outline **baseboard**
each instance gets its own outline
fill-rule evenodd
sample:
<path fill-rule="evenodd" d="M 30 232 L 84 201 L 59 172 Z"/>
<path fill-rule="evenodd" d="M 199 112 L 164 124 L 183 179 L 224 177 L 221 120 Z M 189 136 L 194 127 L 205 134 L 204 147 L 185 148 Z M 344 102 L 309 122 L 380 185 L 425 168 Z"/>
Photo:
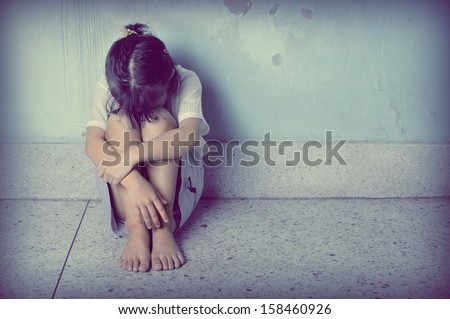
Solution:
<path fill-rule="evenodd" d="M 273 151 L 270 157 L 275 163 L 275 167 L 263 162 L 251 167 L 241 166 L 253 159 L 236 147 L 228 156 L 229 163 L 225 163 L 225 158 L 218 167 L 205 167 L 205 182 L 204 197 L 223 198 L 339 198 L 434 197 L 450 196 L 450 145 L 444 144 L 345 144 L 338 152 L 347 165 L 340 163 L 334 158 L 331 165 L 327 165 L 323 162 L 316 166 L 307 166 L 303 160 L 299 163 L 287 163 L 293 159 L 293 151 L 302 152 L 302 143 L 296 143 L 285 155 Z M 1 159 L 0 166 L 0 199 L 47 199 L 51 200 L 66 199 L 80 200 L 91 199 L 99 199 L 94 183 L 95 169 L 84 153 L 84 146 L 80 144 L 0 144 Z M 325 150 L 312 147 L 308 158 L 312 161 L 323 158 L 325 162 Z M 252 149 L 260 158 L 264 157 L 264 149 L 260 146 Z"/>

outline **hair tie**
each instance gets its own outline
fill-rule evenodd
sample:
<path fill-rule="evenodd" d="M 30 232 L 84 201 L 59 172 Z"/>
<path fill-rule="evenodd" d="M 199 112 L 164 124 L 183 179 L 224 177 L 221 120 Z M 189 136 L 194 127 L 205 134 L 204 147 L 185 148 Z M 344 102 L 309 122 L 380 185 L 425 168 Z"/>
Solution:
<path fill-rule="evenodd" d="M 139 35 L 138 34 L 136 31 L 130 29 L 124 28 L 123 28 L 122 32 L 125 38 L 126 37 L 130 35 L 133 34 Z"/>
<path fill-rule="evenodd" d="M 163 53 L 168 54 L 168 50 L 165 48 L 163 51 Z"/>

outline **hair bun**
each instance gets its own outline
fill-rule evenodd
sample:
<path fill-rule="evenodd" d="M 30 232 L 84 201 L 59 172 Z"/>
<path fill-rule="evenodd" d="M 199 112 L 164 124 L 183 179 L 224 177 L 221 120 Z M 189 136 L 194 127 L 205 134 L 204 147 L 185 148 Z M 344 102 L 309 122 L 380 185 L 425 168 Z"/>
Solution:
<path fill-rule="evenodd" d="M 145 35 L 149 33 L 147 25 L 139 23 L 135 23 L 137 24 L 130 24 L 125 26 L 123 32 L 125 37 L 126 36 L 133 34 L 140 35 Z"/>

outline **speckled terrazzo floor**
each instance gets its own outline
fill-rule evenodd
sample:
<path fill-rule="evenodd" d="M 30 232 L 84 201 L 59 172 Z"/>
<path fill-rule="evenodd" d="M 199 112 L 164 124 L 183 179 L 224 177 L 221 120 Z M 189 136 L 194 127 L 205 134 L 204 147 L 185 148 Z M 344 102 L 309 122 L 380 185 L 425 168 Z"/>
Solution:
<path fill-rule="evenodd" d="M 450 199 L 346 199 L 268 200 L 202 200 L 194 216 L 177 236 L 188 262 L 180 269 L 166 272 L 128 273 L 119 268 L 116 261 L 126 241 L 110 232 L 107 218 L 102 211 L 102 203 L 97 201 L 52 201 L 8 200 L 0 201 L 1 226 L 0 239 L 1 255 L 0 298 L 286 298 L 450 298 Z"/>

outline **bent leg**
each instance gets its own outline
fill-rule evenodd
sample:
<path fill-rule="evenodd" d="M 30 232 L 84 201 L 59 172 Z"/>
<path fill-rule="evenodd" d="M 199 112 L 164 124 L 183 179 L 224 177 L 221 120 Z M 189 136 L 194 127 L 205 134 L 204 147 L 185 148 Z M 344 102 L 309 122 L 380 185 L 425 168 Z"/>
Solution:
<path fill-rule="evenodd" d="M 128 242 L 119 260 L 120 266 L 129 271 L 139 271 L 144 272 L 149 270 L 150 264 L 150 235 L 144 223 L 138 223 L 133 217 L 133 208 L 128 197 L 127 191 L 121 184 L 116 185 L 110 185 L 112 197 L 113 210 L 117 219 L 124 221 L 128 234 Z M 117 141 L 120 145 L 115 149 L 119 151 L 124 149 L 126 142 L 133 141 L 141 141 L 141 135 L 139 130 L 132 128 L 126 116 L 111 114 L 108 120 L 106 131 L 106 137 L 108 141 Z M 126 133 L 129 135 L 129 140 L 124 138 Z"/>
<path fill-rule="evenodd" d="M 155 187 L 168 203 L 165 206 L 166 211 L 169 218 L 169 223 L 162 223 L 160 228 L 154 228 L 152 231 L 152 255 L 151 260 L 153 269 L 158 270 L 170 270 L 181 267 L 184 262 L 184 258 L 174 238 L 173 233 L 175 229 L 175 222 L 173 216 L 173 211 L 176 188 L 178 169 L 178 159 L 171 159 L 158 162 L 151 162 L 147 163 L 146 168 L 150 183 Z M 143 142 L 152 142 L 154 138 L 164 133 L 177 127 L 176 121 L 170 113 L 164 109 L 159 109 L 155 112 L 158 117 L 157 121 L 143 123 L 141 133 Z M 169 145 L 169 140 L 166 144 Z"/>

